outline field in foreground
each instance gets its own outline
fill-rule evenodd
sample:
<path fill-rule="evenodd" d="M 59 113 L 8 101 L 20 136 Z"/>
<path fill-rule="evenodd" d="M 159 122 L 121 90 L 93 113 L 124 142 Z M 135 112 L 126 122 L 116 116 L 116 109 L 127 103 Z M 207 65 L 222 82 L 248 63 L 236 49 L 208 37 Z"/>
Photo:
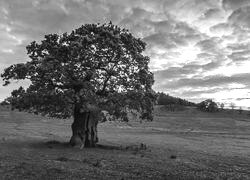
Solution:
<path fill-rule="evenodd" d="M 169 180 L 180 179 L 250 179 L 250 120 L 249 116 L 222 112 L 212 114 L 200 112 L 192 108 L 177 112 L 168 112 L 162 107 L 158 106 L 155 110 L 155 118 L 154 122 L 142 122 L 132 121 L 128 123 L 110 122 L 99 124 L 99 138 L 100 140 L 98 148 L 88 148 L 82 149 L 70 147 L 67 143 L 71 134 L 70 126 L 72 120 L 61 120 L 51 119 L 15 111 L 11 111 L 0 106 L 0 179 L 72 179 L 169 179 Z"/>

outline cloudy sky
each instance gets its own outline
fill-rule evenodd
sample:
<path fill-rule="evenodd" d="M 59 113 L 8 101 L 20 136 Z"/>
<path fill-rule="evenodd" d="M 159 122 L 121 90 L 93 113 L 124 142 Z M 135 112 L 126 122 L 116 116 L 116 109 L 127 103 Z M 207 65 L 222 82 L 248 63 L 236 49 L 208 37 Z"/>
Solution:
<path fill-rule="evenodd" d="M 102 23 L 112 21 L 112 22 L 128 29 L 136 36 L 142 38 L 147 44 L 147 49 L 145 53 L 151 58 L 150 68 L 155 74 L 154 90 L 164 92 L 196 102 L 209 98 L 225 103 L 234 102 L 238 106 L 250 107 L 250 0 L 0 0 L 0 71 L 14 63 L 24 62 L 28 60 L 25 47 L 33 40 L 40 41 L 45 34 L 69 32 L 83 24 L 88 23 Z M 15 82 L 7 87 L 0 86 L 0 101 L 9 95 L 11 90 L 21 84 L 19 83 Z M 23 85 L 28 83 L 22 82 Z"/>

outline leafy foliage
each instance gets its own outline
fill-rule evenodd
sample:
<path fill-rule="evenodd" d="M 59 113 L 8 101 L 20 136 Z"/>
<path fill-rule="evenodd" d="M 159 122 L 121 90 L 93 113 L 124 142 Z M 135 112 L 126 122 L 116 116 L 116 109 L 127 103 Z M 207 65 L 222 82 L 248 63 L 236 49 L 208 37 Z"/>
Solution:
<path fill-rule="evenodd" d="M 160 93 L 158 93 L 157 96 L 157 104 L 160 105 L 167 105 L 174 104 L 186 106 L 193 106 L 196 104 L 191 102 L 190 102 L 184 99 L 179 98 L 171 96 L 162 92 Z"/>
<path fill-rule="evenodd" d="M 225 103 L 220 103 L 220 107 L 223 111 L 225 105 L 223 104 Z"/>
<path fill-rule="evenodd" d="M 126 30 L 114 25 L 110 22 L 109 24 L 86 24 L 75 30 L 69 34 L 65 33 L 61 35 L 55 34 L 45 35 L 45 39 L 38 43 L 34 41 L 26 47 L 29 56 L 31 60 L 25 63 L 15 64 L 5 69 L 1 76 L 7 86 L 11 80 L 29 79 L 32 83 L 26 90 L 21 87 L 17 90 L 14 90 L 8 100 L 12 106 L 21 110 L 28 110 L 32 112 L 39 113 L 53 117 L 66 118 L 72 116 L 73 110 L 75 106 L 80 107 L 82 112 L 86 111 L 105 110 L 117 117 L 125 116 L 126 112 L 124 109 L 128 108 L 137 110 L 142 113 L 142 118 L 152 120 L 152 112 L 155 99 L 155 94 L 152 88 L 154 82 L 153 75 L 148 69 L 149 57 L 143 55 L 146 45 L 141 39 L 136 38 Z"/>
<path fill-rule="evenodd" d="M 233 111 L 235 107 L 235 103 L 231 102 L 230 105 L 230 106 Z"/>
<path fill-rule="evenodd" d="M 190 102 L 184 99 L 179 98 L 171 96 L 162 92 L 160 94 L 158 91 L 157 96 L 157 104 L 160 105 L 164 105 L 167 109 L 171 111 L 182 110 L 184 109 L 183 106 L 195 106 L 195 103 Z"/>
<path fill-rule="evenodd" d="M 238 112 L 240 114 L 242 114 L 243 110 L 242 107 L 239 107 Z"/>
<path fill-rule="evenodd" d="M 218 105 L 213 101 L 211 100 L 213 99 L 208 99 L 206 100 L 201 102 L 197 105 L 200 110 L 210 112 L 214 112 L 218 111 Z"/>

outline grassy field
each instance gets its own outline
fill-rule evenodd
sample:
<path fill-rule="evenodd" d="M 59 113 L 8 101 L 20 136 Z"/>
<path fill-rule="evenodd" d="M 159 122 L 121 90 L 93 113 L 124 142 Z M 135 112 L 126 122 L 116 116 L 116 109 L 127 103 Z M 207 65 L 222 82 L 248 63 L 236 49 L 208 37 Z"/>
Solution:
<path fill-rule="evenodd" d="M 70 140 L 71 132 L 70 126 L 73 120 L 60 120 L 47 118 L 16 111 L 11 111 L 3 107 L 0 108 L 0 179 L 8 179 L 12 180 L 19 179 L 110 179 L 167 179 L 171 180 L 178 179 L 250 179 L 250 117 L 245 114 L 240 115 L 236 113 L 229 112 L 207 113 L 198 111 L 192 107 L 188 108 L 183 111 L 173 112 L 169 112 L 163 107 L 157 106 L 154 113 L 155 121 L 139 123 L 141 122 L 133 120 L 128 123 L 114 122 L 107 122 L 99 124 L 98 131 L 100 141 L 98 148 L 88 148 L 82 149 L 70 147 L 66 142 Z"/>

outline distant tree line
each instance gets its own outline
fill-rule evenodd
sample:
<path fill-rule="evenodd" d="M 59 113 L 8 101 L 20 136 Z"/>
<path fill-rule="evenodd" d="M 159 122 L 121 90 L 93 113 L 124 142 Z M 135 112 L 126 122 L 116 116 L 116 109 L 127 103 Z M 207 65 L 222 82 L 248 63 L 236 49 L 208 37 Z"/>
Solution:
<path fill-rule="evenodd" d="M 1 101 L 0 104 L 0 105 L 5 106 L 5 105 L 9 105 L 9 103 L 4 100 L 5 101 Z"/>
<path fill-rule="evenodd" d="M 158 92 L 157 95 L 157 104 L 160 105 L 164 105 L 171 111 L 176 111 L 174 110 L 178 109 L 183 106 L 195 106 L 196 104 L 192 102 L 187 101 L 187 100 L 176 97 L 171 96 L 168 94 L 166 94 L 162 92 Z"/>
<path fill-rule="evenodd" d="M 202 111 L 210 112 L 214 112 L 223 111 L 225 106 L 225 105 L 226 104 L 222 103 L 217 102 L 219 103 L 214 102 L 212 99 L 209 99 L 205 100 L 197 104 L 198 109 Z M 231 102 L 229 105 L 230 108 L 231 106 L 231 112 L 234 112 L 235 107 L 236 109 L 235 103 Z M 240 108 L 237 110 L 239 114 L 242 114 L 243 110 L 242 107 L 238 107 Z"/>
<path fill-rule="evenodd" d="M 217 103 L 215 102 L 211 99 L 206 99 L 208 100 L 205 100 L 197 104 L 198 109 L 202 111 L 211 112 L 215 112 L 219 111 L 219 109 Z M 221 107 L 225 107 L 223 106 L 225 105 L 221 106 Z"/>

